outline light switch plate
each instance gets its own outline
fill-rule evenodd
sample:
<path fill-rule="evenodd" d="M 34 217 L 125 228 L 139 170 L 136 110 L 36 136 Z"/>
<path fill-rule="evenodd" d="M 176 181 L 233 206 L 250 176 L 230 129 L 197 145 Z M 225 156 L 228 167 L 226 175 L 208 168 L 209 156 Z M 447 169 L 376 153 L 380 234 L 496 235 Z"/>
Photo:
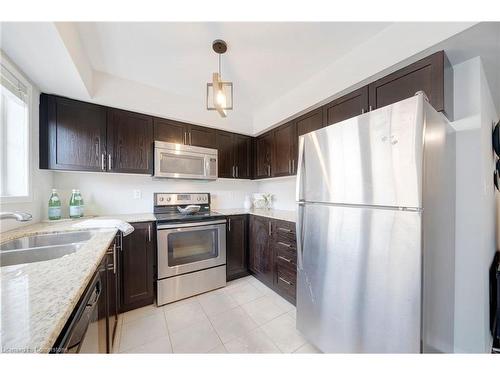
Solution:
<path fill-rule="evenodd" d="M 134 199 L 141 199 L 142 193 L 141 195 L 141 190 L 133 190 L 133 195 Z"/>

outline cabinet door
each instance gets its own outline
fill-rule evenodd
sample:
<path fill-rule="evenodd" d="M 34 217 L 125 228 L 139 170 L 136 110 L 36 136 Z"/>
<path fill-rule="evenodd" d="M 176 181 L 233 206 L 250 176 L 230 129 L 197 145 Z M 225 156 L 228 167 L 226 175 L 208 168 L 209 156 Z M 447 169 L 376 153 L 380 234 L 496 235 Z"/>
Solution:
<path fill-rule="evenodd" d="M 256 276 L 268 286 L 272 287 L 273 283 L 273 279 L 274 259 L 272 249 L 270 243 L 272 234 L 271 231 L 271 221 L 268 219 L 263 217 L 251 215 L 250 220 L 249 254 L 249 268 Z"/>
<path fill-rule="evenodd" d="M 187 128 L 186 124 L 180 122 L 158 118 L 154 118 L 154 140 L 159 141 L 181 144 L 185 144 L 187 136 Z"/>
<path fill-rule="evenodd" d="M 189 125 L 188 138 L 188 144 L 195 146 L 216 149 L 216 130 L 214 129 L 193 125 Z"/>
<path fill-rule="evenodd" d="M 257 138 L 255 142 L 255 156 L 256 160 L 255 167 L 255 178 L 264 178 L 272 176 L 271 163 L 272 165 L 272 154 L 274 134 L 273 132 L 269 132 Z"/>
<path fill-rule="evenodd" d="M 156 254 L 154 223 L 134 223 L 134 232 L 123 238 L 122 247 L 118 254 L 119 262 L 120 298 L 120 313 L 147 305 L 152 304 L 154 300 L 154 274 Z"/>
<path fill-rule="evenodd" d="M 153 174 L 153 124 L 152 117 L 122 110 L 110 109 L 108 112 L 107 143 L 108 151 L 108 158 L 107 163 L 108 171 L 115 172 L 149 174 Z"/>
<path fill-rule="evenodd" d="M 272 175 L 273 177 L 293 175 L 296 164 L 296 152 L 297 136 L 296 127 L 294 122 L 289 123 L 281 126 L 274 131 L 274 139 L 273 170 Z"/>
<path fill-rule="evenodd" d="M 453 105 L 452 107 L 453 99 L 452 95 L 453 89 L 450 65 L 443 51 L 440 51 L 380 79 L 369 85 L 370 105 L 373 109 L 379 108 L 413 96 L 417 91 L 424 91 L 428 98 L 431 105 L 438 111 L 443 111 L 449 119 L 452 119 Z"/>
<path fill-rule="evenodd" d="M 357 116 L 368 111 L 369 107 L 368 102 L 368 85 L 359 89 L 333 101 L 324 106 L 324 114 L 325 126 L 326 126 Z"/>
<path fill-rule="evenodd" d="M 248 275 L 248 240 L 247 242 L 248 234 L 247 235 L 248 222 L 247 215 L 235 215 L 233 216 L 228 216 L 227 233 L 227 263 L 226 267 L 227 277 L 227 281 Z"/>
<path fill-rule="evenodd" d="M 106 111 L 105 107 L 50 95 L 42 94 L 40 100 L 40 167 L 46 169 L 85 171 L 103 171 L 103 159 L 106 155 Z"/>
<path fill-rule="evenodd" d="M 323 127 L 323 109 L 319 108 L 300 117 L 296 120 L 297 133 L 297 137 L 319 129 Z"/>
<path fill-rule="evenodd" d="M 232 133 L 221 131 L 217 131 L 216 136 L 216 147 L 218 151 L 218 177 L 225 178 L 234 178 L 234 165 L 233 142 L 233 137 Z"/>
<path fill-rule="evenodd" d="M 234 154 L 234 158 L 235 170 L 236 178 L 246 179 L 250 179 L 252 175 L 251 162 L 251 137 L 246 136 L 237 134 L 233 134 Z"/>

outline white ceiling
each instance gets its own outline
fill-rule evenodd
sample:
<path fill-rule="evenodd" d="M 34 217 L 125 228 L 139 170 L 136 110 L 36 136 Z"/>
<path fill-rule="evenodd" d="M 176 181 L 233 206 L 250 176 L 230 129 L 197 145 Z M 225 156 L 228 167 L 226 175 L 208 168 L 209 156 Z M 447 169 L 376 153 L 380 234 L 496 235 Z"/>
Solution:
<path fill-rule="evenodd" d="M 222 59 L 222 78 L 234 82 L 234 111 L 252 112 L 255 108 L 269 103 L 308 78 L 388 26 L 389 23 L 230 23 L 170 23 L 93 22 L 76 24 L 82 43 L 93 69 L 104 73 L 151 86 L 189 98 L 193 98 L 198 106 L 199 96 L 206 88 L 206 82 L 210 81 L 212 72 L 217 71 L 217 56 L 211 48 L 213 39 L 224 39 L 228 44 L 228 50 Z"/>

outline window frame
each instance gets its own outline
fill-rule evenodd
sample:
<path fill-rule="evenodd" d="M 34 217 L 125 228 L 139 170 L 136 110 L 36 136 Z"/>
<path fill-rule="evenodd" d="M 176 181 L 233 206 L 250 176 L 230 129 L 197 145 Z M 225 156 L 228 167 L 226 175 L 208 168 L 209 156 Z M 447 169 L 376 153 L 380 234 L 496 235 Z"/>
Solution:
<path fill-rule="evenodd" d="M 28 134 L 27 145 L 27 195 L 19 196 L 0 196 L 0 204 L 13 203 L 29 203 L 33 202 L 33 191 L 32 187 L 33 173 L 33 158 L 34 156 L 32 147 L 33 145 L 33 135 L 32 131 L 33 127 L 34 110 L 33 105 L 33 85 L 15 65 L 7 59 L 3 53 L 0 56 L 0 61 L 20 82 L 26 86 L 27 90 L 27 100 L 26 100 L 28 109 L 27 112 L 27 136 Z"/>

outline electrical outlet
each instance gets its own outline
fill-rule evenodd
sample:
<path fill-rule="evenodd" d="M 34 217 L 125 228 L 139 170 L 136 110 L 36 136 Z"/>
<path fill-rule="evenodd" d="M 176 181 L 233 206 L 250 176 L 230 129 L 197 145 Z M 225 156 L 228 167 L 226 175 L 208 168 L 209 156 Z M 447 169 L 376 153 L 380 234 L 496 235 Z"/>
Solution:
<path fill-rule="evenodd" d="M 133 195 L 134 199 L 141 199 L 141 190 L 133 190 Z"/>

